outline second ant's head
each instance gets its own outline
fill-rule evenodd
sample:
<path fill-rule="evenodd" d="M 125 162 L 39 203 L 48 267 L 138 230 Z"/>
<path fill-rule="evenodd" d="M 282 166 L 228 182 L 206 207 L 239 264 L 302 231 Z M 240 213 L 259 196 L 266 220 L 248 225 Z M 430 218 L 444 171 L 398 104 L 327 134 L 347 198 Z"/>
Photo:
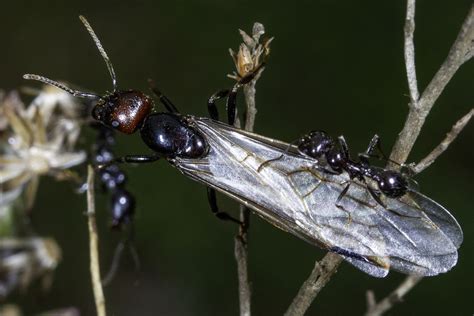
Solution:
<path fill-rule="evenodd" d="M 101 122 L 106 125 L 126 134 L 132 134 L 140 127 L 145 118 L 151 113 L 153 106 L 153 101 L 148 96 L 141 92 L 136 90 L 128 90 L 124 91 L 117 91 L 107 96 L 100 99 L 98 103 L 94 107 L 92 113 L 93 118 Z"/>
<path fill-rule="evenodd" d="M 112 64 L 99 39 L 86 19 L 82 16 L 79 17 L 91 36 L 106 64 L 112 79 L 113 88 L 113 92 L 105 96 L 74 90 L 61 83 L 52 80 L 42 76 L 27 74 L 23 76 L 24 79 L 41 81 L 41 82 L 52 85 L 69 93 L 74 96 L 96 100 L 97 102 L 93 109 L 92 114 L 93 118 L 101 122 L 105 125 L 126 134 L 131 134 L 141 127 L 144 120 L 151 112 L 153 107 L 153 101 L 148 96 L 141 92 L 136 90 L 118 90 L 116 76 Z"/>

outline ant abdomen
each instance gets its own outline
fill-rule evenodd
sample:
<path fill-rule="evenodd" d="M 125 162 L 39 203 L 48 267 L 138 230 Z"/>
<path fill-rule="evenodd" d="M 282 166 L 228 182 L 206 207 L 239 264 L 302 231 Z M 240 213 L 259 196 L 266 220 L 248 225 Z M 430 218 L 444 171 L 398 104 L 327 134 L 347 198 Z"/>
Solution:
<path fill-rule="evenodd" d="M 389 170 L 384 170 L 379 173 L 377 181 L 378 186 L 381 192 L 385 195 L 391 198 L 396 198 L 402 196 L 407 192 L 408 188 L 408 183 L 405 178 L 401 173 L 395 171 Z"/>

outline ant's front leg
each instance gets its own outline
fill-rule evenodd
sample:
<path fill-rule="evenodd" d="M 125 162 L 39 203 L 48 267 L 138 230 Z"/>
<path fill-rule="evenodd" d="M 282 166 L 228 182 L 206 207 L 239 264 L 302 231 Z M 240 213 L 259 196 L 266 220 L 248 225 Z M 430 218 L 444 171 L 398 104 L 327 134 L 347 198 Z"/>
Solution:
<path fill-rule="evenodd" d="M 168 112 L 177 114 L 179 111 L 172 101 L 168 98 L 157 88 L 155 83 L 152 79 L 148 79 L 148 82 L 152 91 L 163 105 L 164 105 Z"/>
<path fill-rule="evenodd" d="M 226 97 L 227 97 L 226 105 L 227 111 L 227 123 L 232 126 L 233 126 L 235 122 L 236 112 L 236 100 L 238 89 L 243 85 L 239 83 L 236 83 L 231 90 L 225 89 L 217 92 L 212 95 L 208 100 L 208 111 L 211 118 L 215 120 L 219 120 L 218 110 L 215 102 Z"/>
<path fill-rule="evenodd" d="M 219 91 L 215 93 L 210 97 L 209 98 L 207 103 L 208 109 L 209 114 L 211 118 L 217 121 L 219 121 L 219 116 L 216 104 L 216 100 L 217 101 L 228 96 L 229 95 L 229 91 L 228 89 L 224 89 Z"/>
<path fill-rule="evenodd" d="M 358 156 L 361 162 L 368 164 L 369 163 L 368 159 L 373 157 L 376 158 L 380 159 L 389 160 L 388 158 L 383 151 L 381 147 L 380 137 L 376 134 L 375 134 L 369 143 L 368 147 L 364 153 L 359 153 Z M 374 154 L 375 150 L 377 150 L 378 154 Z"/>

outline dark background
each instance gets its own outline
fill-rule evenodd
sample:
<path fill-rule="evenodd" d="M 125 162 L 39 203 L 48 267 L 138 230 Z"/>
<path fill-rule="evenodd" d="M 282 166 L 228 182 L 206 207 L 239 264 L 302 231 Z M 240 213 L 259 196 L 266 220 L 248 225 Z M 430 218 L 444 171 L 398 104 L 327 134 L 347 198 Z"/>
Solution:
<path fill-rule="evenodd" d="M 403 57 L 404 1 L 217 1 L 209 0 L 200 2 L 176 1 L 97 2 L 11 1 L 3 3 L 0 15 L 0 87 L 7 89 L 33 84 L 22 81 L 21 74 L 31 72 L 69 81 L 99 93 L 112 88 L 107 70 L 89 36 L 78 19 L 79 13 L 86 16 L 99 36 L 115 67 L 120 87 L 147 90 L 146 78 L 154 78 L 183 113 L 206 116 L 206 98 L 218 89 L 229 87 L 233 82 L 224 76 L 234 70 L 227 48 L 236 48 L 241 41 L 237 28 L 250 31 L 254 20 L 263 23 L 269 35 L 275 36 L 269 64 L 257 86 L 257 133 L 290 142 L 311 129 L 323 129 L 335 136 L 343 133 L 354 153 L 364 150 L 373 133 L 379 133 L 387 153 L 401 129 L 407 112 L 408 95 Z M 104 290 L 110 315 L 238 315 L 237 279 L 233 250 L 234 225 L 218 221 L 210 213 L 203 186 L 187 179 L 162 161 L 154 164 L 126 168 L 130 178 L 129 188 L 137 196 L 136 243 L 142 264 L 141 271 L 137 274 L 129 257 L 125 257 L 116 279 Z M 448 208 L 459 221 L 465 234 L 458 265 L 449 273 L 423 280 L 390 314 L 472 314 L 474 289 L 472 148 L 474 131 L 472 122 L 436 164 L 417 176 L 423 192 Z M 77 306 L 85 316 L 95 312 L 89 274 L 87 225 L 84 215 L 86 197 L 73 194 L 72 187 L 43 178 L 34 212 L 34 225 L 42 235 L 56 237 L 64 251 L 51 292 L 44 294 L 34 287 L 27 294 L 14 296 L 11 301 L 21 305 L 27 314 L 65 306 Z M 249 250 L 249 267 L 253 293 L 254 315 L 282 315 L 316 261 L 325 253 L 252 215 Z M 443 62 L 472 1 L 425 1 L 417 4 L 415 43 L 419 85 L 421 92 Z M 344 263 L 307 314 L 362 314 L 365 310 L 365 291 L 371 288 L 381 299 L 405 277 L 395 272 L 384 279 L 375 279 Z M 472 61 L 461 68 L 438 100 L 409 159 L 417 162 L 436 146 L 455 122 L 472 107 L 474 65 Z M 100 195 L 97 201 L 102 270 L 106 272 L 115 246 L 123 236 L 109 231 L 106 199 Z M 137 136 L 120 136 L 117 154 L 135 154 L 148 152 Z M 222 198 L 225 210 L 237 210 L 237 204 Z"/>

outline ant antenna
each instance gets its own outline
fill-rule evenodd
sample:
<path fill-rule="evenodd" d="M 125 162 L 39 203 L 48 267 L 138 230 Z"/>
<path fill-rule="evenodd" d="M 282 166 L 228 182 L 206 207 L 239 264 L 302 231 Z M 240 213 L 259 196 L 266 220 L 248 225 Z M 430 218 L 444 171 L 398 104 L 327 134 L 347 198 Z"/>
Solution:
<path fill-rule="evenodd" d="M 117 92 L 117 81 L 114 69 L 111 62 L 100 41 L 91 26 L 87 20 L 84 16 L 80 15 L 79 17 L 81 21 L 82 22 L 92 38 L 105 62 L 109 71 L 112 80 L 113 88 L 113 92 Z"/>
<path fill-rule="evenodd" d="M 128 247 L 132 259 L 135 266 L 135 270 L 139 273 L 141 266 L 139 256 L 135 247 L 133 243 L 135 231 L 134 226 L 132 225 L 129 232 L 129 236 L 120 242 L 117 246 L 114 253 L 111 265 L 105 277 L 100 281 L 104 287 L 109 285 L 115 277 L 116 274 L 119 268 L 120 263 L 125 247 Z"/>
<path fill-rule="evenodd" d="M 25 74 L 24 73 L 23 78 L 27 80 L 33 80 L 43 82 L 43 83 L 51 85 L 60 89 L 67 92 L 76 97 L 79 97 L 91 99 L 102 99 L 102 97 L 98 95 L 91 93 L 83 92 L 76 90 L 74 90 L 61 83 L 58 82 L 50 79 L 46 77 L 33 74 Z"/>

